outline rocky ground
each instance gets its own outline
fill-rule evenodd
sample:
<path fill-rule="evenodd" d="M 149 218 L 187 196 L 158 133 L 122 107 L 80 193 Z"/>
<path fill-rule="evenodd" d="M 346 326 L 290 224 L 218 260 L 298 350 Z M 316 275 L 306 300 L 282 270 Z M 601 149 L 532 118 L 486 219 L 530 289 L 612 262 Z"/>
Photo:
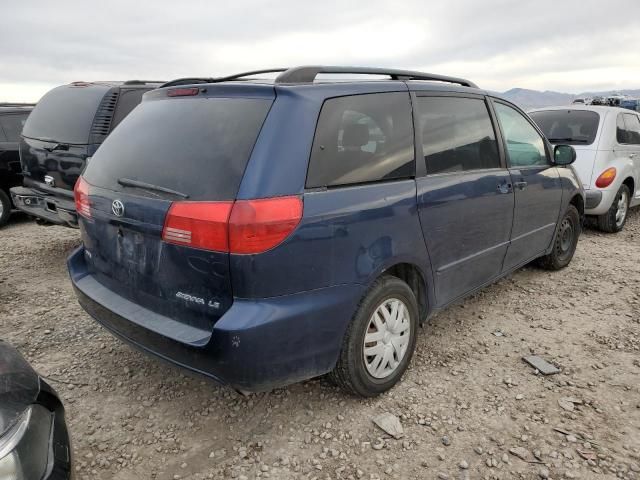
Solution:
<path fill-rule="evenodd" d="M 607 235 L 586 229 L 573 262 L 565 271 L 551 273 L 527 267 L 433 318 L 422 330 L 412 364 L 401 384 L 388 393 L 370 401 L 346 396 L 323 378 L 244 398 L 233 391 L 192 376 L 133 350 L 109 335 L 78 307 L 68 280 L 64 260 L 78 241 L 78 231 L 57 227 L 42 227 L 20 217 L 0 231 L 0 337 L 16 345 L 59 392 L 67 408 L 78 479 L 327 478 L 440 478 L 500 479 L 515 478 L 640 478 L 640 210 L 636 209 L 622 234 Z M 520 358 L 533 352 L 557 364 L 562 372 L 551 376 L 540 376 Z M 393 439 L 374 425 L 371 419 L 388 411 L 400 420 L 405 436 Z"/>

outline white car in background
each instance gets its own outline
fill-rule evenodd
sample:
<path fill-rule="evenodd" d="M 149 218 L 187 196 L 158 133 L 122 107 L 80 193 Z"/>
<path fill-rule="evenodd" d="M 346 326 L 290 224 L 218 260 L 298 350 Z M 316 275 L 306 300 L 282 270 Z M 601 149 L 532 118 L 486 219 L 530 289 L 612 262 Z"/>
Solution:
<path fill-rule="evenodd" d="M 605 232 L 618 232 L 623 228 L 626 221 L 629 208 L 640 205 L 640 116 L 634 111 L 613 107 L 585 105 L 558 106 L 532 110 L 528 113 L 545 134 L 552 144 L 571 144 L 577 152 L 577 159 L 573 164 L 584 187 L 586 194 L 585 214 L 596 218 L 598 227 Z"/>

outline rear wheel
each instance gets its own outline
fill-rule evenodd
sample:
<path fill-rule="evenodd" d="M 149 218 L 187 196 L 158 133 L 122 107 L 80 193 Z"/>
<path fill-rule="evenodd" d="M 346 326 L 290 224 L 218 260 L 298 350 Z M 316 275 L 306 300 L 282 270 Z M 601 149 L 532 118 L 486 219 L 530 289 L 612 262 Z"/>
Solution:
<path fill-rule="evenodd" d="M 541 267 L 550 270 L 559 270 L 567 266 L 573 258 L 581 230 L 580 216 L 578 211 L 575 206 L 570 205 L 561 219 L 557 231 L 552 250 L 549 254 L 539 259 L 538 262 Z"/>
<path fill-rule="evenodd" d="M 365 397 L 371 397 L 387 391 L 397 383 L 407 368 L 415 348 L 418 317 L 417 301 L 410 287 L 400 279 L 390 276 L 384 276 L 375 282 L 363 299 L 346 332 L 338 362 L 330 376 L 335 383 L 351 393 Z"/>
<path fill-rule="evenodd" d="M 11 202 L 8 196 L 4 191 L 0 190 L 0 227 L 5 225 L 8 221 L 10 215 L 11 209 Z"/>
<path fill-rule="evenodd" d="M 629 207 L 630 197 L 630 192 L 628 187 L 623 184 L 618 191 L 610 208 L 606 213 L 597 217 L 598 224 L 598 228 L 604 232 L 613 233 L 621 231 L 626 222 Z"/>

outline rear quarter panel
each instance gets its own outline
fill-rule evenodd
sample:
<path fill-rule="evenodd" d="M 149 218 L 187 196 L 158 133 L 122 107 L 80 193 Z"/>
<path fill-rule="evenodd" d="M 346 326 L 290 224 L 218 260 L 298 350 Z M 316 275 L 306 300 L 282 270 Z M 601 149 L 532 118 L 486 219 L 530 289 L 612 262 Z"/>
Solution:
<path fill-rule="evenodd" d="M 416 185 L 413 179 L 354 186 L 304 193 L 304 216 L 296 231 L 284 243 L 272 250 L 258 255 L 231 255 L 231 261 L 234 296 L 247 298 L 277 296 L 338 285 L 351 284 L 369 285 L 384 270 L 397 263 L 411 263 L 417 266 L 429 285 L 431 270 L 418 217 L 416 202 Z"/>

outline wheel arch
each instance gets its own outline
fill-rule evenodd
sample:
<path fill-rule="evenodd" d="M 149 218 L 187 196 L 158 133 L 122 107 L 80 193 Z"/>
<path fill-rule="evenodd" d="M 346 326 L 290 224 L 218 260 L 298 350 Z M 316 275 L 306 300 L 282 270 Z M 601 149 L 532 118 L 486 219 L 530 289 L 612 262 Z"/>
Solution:
<path fill-rule="evenodd" d="M 581 222 L 584 221 L 585 213 L 585 205 L 584 198 L 579 194 L 575 194 L 571 199 L 569 203 L 569 204 L 574 206 L 577 209 L 580 216 Z"/>
<path fill-rule="evenodd" d="M 629 188 L 631 197 L 632 199 L 635 195 L 635 182 L 634 178 L 630 175 L 623 180 L 622 184 L 626 185 Z"/>
<path fill-rule="evenodd" d="M 416 297 L 419 309 L 420 324 L 425 321 L 429 312 L 429 298 L 426 277 L 418 266 L 412 263 L 402 262 L 404 263 L 397 263 L 383 270 L 380 275 L 390 275 L 398 278 L 404 281 L 411 289 Z"/>

